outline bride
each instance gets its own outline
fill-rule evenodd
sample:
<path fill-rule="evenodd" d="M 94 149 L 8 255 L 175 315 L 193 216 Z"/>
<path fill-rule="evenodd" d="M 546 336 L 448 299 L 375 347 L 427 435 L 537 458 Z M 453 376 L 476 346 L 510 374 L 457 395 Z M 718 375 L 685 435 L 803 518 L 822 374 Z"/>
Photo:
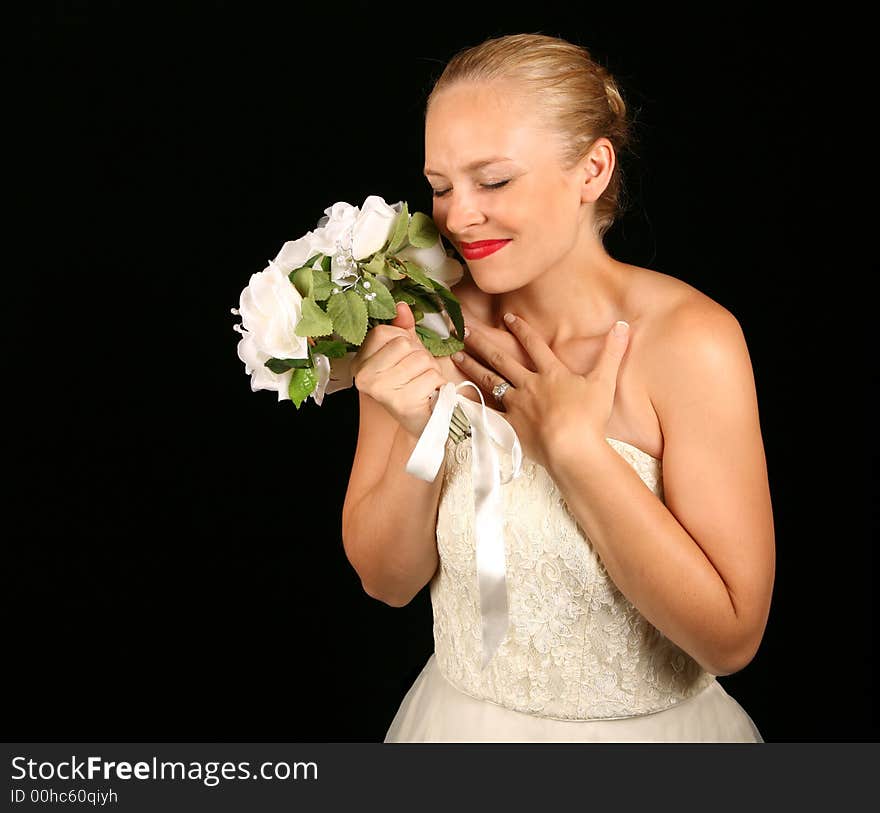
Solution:
<path fill-rule="evenodd" d="M 763 741 L 753 721 L 716 679 L 745 668 L 759 649 L 769 612 L 775 569 L 774 525 L 752 368 L 741 325 L 725 307 L 673 276 L 617 261 L 606 252 L 602 239 L 621 209 L 622 179 L 616 155 L 629 141 L 627 110 L 615 80 L 583 47 L 545 35 L 520 34 L 493 39 L 455 55 L 427 99 L 424 173 L 434 192 L 433 221 L 466 262 L 467 274 L 455 288 L 469 332 L 461 359 L 432 356 L 420 343 L 409 308 L 400 302 L 395 323 L 373 327 L 352 364 L 361 409 L 358 442 L 343 512 L 344 548 L 368 595 L 399 608 L 429 584 L 433 609 L 435 651 L 408 692 L 388 730 L 385 741 Z M 504 637 L 485 670 L 481 665 L 482 619 L 476 565 L 471 439 L 449 444 L 437 479 L 430 483 L 407 474 L 405 466 L 431 414 L 435 389 L 465 381 L 478 385 L 486 405 L 503 415 L 521 442 L 524 475 L 503 485 L 505 574 L 509 613 Z M 465 386 L 458 392 L 479 404 L 479 393 Z"/>

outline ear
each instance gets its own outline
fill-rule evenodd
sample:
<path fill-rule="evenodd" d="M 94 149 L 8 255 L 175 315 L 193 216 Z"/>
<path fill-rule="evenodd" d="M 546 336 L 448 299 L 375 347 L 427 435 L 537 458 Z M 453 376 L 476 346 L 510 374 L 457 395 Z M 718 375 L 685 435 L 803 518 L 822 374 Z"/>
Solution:
<path fill-rule="evenodd" d="M 609 139 L 602 137 L 595 142 L 586 156 L 580 161 L 579 168 L 582 177 L 581 192 L 581 201 L 585 203 L 595 203 L 608 186 L 616 163 L 616 158 L 613 147 Z"/>

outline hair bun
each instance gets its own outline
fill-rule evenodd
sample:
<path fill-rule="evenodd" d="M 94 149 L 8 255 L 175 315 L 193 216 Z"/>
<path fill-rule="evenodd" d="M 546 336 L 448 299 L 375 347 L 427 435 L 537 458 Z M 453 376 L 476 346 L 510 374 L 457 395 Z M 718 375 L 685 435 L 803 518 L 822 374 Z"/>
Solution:
<path fill-rule="evenodd" d="M 626 106 L 615 81 L 607 71 L 603 69 L 601 73 L 606 97 L 610 108 L 613 114 L 619 118 L 626 119 Z"/>

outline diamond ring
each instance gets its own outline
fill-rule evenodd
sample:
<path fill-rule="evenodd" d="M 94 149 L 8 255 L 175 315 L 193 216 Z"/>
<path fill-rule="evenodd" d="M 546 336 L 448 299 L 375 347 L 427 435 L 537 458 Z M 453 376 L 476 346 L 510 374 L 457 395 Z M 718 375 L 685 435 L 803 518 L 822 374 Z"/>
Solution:
<path fill-rule="evenodd" d="M 503 381 L 493 387 L 492 394 L 497 399 L 499 403 L 502 403 L 502 400 L 505 393 L 511 386 L 509 382 Z"/>

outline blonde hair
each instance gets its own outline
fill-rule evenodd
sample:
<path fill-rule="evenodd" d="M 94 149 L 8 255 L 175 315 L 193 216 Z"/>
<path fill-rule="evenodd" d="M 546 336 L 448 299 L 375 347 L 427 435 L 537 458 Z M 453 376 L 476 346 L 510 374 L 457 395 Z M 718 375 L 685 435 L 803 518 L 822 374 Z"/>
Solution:
<path fill-rule="evenodd" d="M 620 164 L 620 154 L 630 143 L 632 136 L 626 105 L 617 83 L 606 68 L 594 60 L 587 49 L 560 38 L 536 33 L 499 36 L 456 53 L 447 64 L 431 90 L 425 106 L 425 118 L 434 97 L 453 84 L 472 82 L 514 81 L 537 96 L 538 108 L 547 118 L 546 124 L 561 137 L 561 163 L 566 172 L 585 156 L 598 138 L 605 137 L 611 142 L 617 159 L 609 184 L 595 204 L 594 228 L 600 240 L 624 209 L 623 171 Z"/>

